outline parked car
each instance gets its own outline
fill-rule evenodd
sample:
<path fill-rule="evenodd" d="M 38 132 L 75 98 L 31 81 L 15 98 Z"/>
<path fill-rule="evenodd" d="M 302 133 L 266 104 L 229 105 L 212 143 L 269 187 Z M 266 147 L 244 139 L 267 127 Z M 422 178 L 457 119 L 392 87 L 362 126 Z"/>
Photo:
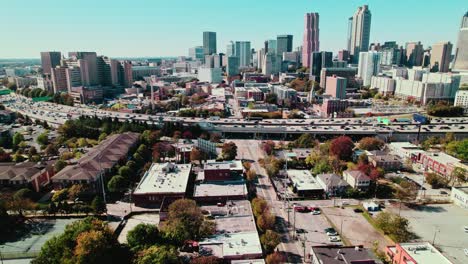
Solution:
<path fill-rule="evenodd" d="M 321 213 L 321 212 L 320 208 L 316 207 L 311 210 L 313 215 L 320 215 Z"/>
<path fill-rule="evenodd" d="M 296 229 L 296 233 L 299 234 L 307 233 L 308 232 L 304 229 L 298 228 L 300 229 Z"/>
<path fill-rule="evenodd" d="M 294 211 L 297 212 L 303 213 L 310 212 L 309 208 L 303 206 L 299 206 L 295 205 L 294 207 Z"/>
<path fill-rule="evenodd" d="M 359 208 L 355 208 L 353 211 L 356 213 L 363 213 L 363 210 Z"/>
<path fill-rule="evenodd" d="M 326 229 L 325 230 L 325 231 L 328 236 L 337 236 L 338 234 L 334 228 L 328 228 Z"/>
<path fill-rule="evenodd" d="M 329 241 L 332 242 L 340 242 L 341 240 L 342 239 L 338 236 L 329 236 Z"/>

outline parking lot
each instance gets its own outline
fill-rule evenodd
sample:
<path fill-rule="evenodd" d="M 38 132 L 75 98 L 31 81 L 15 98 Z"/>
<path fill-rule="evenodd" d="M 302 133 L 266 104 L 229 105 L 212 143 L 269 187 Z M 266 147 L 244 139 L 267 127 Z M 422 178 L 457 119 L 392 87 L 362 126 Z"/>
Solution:
<path fill-rule="evenodd" d="M 468 257 L 464 254 L 463 249 L 468 247 L 468 233 L 464 232 L 463 228 L 468 225 L 468 210 L 449 204 L 443 204 L 441 205 L 433 205 L 421 206 L 412 209 L 403 207 L 401 211 L 401 215 L 409 220 L 412 231 L 421 238 L 417 240 L 422 241 L 434 242 L 435 246 L 442 251 L 445 256 L 455 263 L 468 263 Z M 396 213 L 398 213 L 398 207 L 386 207 Z"/>
<path fill-rule="evenodd" d="M 323 212 L 336 228 L 339 233 L 352 245 L 362 245 L 367 248 L 371 248 L 376 240 L 379 244 L 379 249 L 384 250 L 386 246 L 394 244 L 390 240 L 374 229 L 374 227 L 363 217 L 361 213 L 355 213 L 352 207 L 346 207 L 342 209 L 338 207 L 331 207 L 329 208 L 323 208 Z"/>

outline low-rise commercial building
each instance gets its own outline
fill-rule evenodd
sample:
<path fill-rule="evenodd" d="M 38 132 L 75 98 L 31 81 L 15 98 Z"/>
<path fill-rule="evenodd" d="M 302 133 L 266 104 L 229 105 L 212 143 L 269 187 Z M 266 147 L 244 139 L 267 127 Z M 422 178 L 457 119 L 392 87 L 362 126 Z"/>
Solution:
<path fill-rule="evenodd" d="M 419 160 L 419 155 L 425 152 L 425 151 L 420 148 L 420 147 L 409 142 L 393 142 L 387 145 L 392 153 L 400 157 L 401 159 L 406 160 L 406 159 Z"/>
<path fill-rule="evenodd" d="M 397 244 L 394 246 L 390 246 L 386 248 L 386 254 L 393 264 L 452 264 L 440 251 L 428 242 L 423 242 L 421 243 L 405 243 Z"/>
<path fill-rule="evenodd" d="M 456 166 L 462 166 L 459 159 L 442 152 L 425 152 L 420 155 L 419 161 L 425 169 L 432 171 L 446 177 L 450 176 L 455 168 Z"/>
<path fill-rule="evenodd" d="M 381 168 L 385 170 L 386 171 L 395 171 L 400 170 L 402 166 L 402 162 L 400 158 L 395 155 L 387 154 L 378 154 L 376 155 L 368 155 L 368 159 L 371 164 L 375 167 Z"/>
<path fill-rule="evenodd" d="M 464 108 L 465 115 L 466 114 L 468 114 L 468 90 L 459 90 L 458 92 L 457 90 L 455 97 L 454 106 L 459 106 L 463 108 Z"/>
<path fill-rule="evenodd" d="M 289 178 L 289 183 L 292 187 L 294 192 L 301 197 L 323 197 L 324 190 L 314 177 L 309 170 L 287 170 L 287 175 Z"/>
<path fill-rule="evenodd" d="M 468 209 L 468 187 L 464 186 L 466 187 L 452 187 L 451 194 L 451 200 L 454 204 L 463 208 Z"/>
<path fill-rule="evenodd" d="M 361 246 L 338 246 L 328 245 L 326 246 L 312 246 L 309 254 L 310 260 L 312 264 L 340 264 L 345 263 L 356 264 L 360 263 L 365 264 L 379 264 L 383 263 L 373 254 L 372 250 L 364 248 Z"/>
<path fill-rule="evenodd" d="M 168 201 L 169 200 L 174 200 L 184 198 L 186 194 L 188 184 L 190 179 L 191 169 L 191 164 L 158 163 L 153 163 L 149 170 L 144 175 L 135 189 L 132 195 L 136 205 L 151 206 L 156 206 Z"/>

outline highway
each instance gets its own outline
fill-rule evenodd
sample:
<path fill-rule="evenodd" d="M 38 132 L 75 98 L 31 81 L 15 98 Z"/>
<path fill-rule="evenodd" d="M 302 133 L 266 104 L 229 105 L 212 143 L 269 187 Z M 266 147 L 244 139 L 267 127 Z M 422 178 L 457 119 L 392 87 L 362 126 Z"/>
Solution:
<path fill-rule="evenodd" d="M 270 119 L 254 121 L 237 118 L 210 118 L 188 117 L 177 117 L 165 115 L 151 115 L 119 112 L 96 109 L 89 106 L 68 106 L 45 102 L 33 102 L 29 99 L 15 95 L 9 95 L 0 98 L 8 109 L 28 116 L 33 119 L 45 120 L 49 123 L 57 126 L 63 124 L 69 119 L 75 119 L 81 116 L 96 116 L 100 118 L 116 118 L 121 121 L 134 120 L 151 124 L 161 124 L 165 122 L 176 122 L 188 125 L 199 124 L 204 130 L 216 131 L 222 134 L 248 133 L 255 134 L 298 134 L 309 133 L 319 135 L 384 135 L 389 137 L 399 134 L 403 137 L 418 134 L 420 124 L 412 122 L 384 125 L 378 123 L 375 117 L 328 119 Z M 456 118 L 441 118 L 433 119 L 429 125 L 421 125 L 420 135 L 439 135 L 451 132 L 462 137 L 468 136 L 468 117 L 458 117 Z"/>

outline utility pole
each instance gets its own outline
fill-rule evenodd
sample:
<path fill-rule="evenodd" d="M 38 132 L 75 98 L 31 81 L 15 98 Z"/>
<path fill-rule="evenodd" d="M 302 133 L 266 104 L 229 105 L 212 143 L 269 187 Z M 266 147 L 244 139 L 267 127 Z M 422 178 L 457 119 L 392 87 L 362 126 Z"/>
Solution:
<path fill-rule="evenodd" d="M 293 221 L 294 219 L 293 228 L 293 238 L 296 239 L 296 210 L 294 210 L 293 213 Z"/>

